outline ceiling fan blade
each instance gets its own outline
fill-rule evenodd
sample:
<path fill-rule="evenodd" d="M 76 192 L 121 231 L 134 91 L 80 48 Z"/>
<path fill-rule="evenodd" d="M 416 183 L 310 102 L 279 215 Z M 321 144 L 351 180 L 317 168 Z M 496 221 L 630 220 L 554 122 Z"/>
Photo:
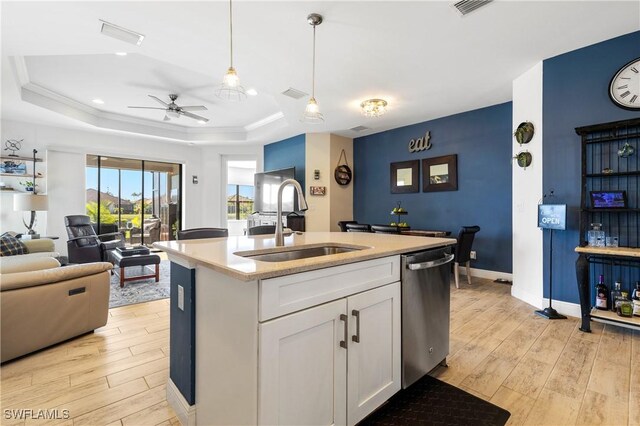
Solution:
<path fill-rule="evenodd" d="M 189 112 L 183 111 L 181 111 L 180 114 L 196 120 L 207 122 L 210 120 L 206 118 Z"/>
<path fill-rule="evenodd" d="M 181 106 L 180 109 L 182 109 L 184 111 L 202 111 L 207 110 L 207 107 L 202 105 L 198 106 Z"/>
<path fill-rule="evenodd" d="M 166 107 L 168 107 L 169 104 L 163 101 L 159 98 L 153 95 L 147 95 L 151 98 L 155 100 L 161 104 Z"/>
<path fill-rule="evenodd" d="M 145 109 L 165 110 L 166 110 L 166 108 L 156 107 L 137 106 L 136 106 L 128 106 L 128 108 Z"/>

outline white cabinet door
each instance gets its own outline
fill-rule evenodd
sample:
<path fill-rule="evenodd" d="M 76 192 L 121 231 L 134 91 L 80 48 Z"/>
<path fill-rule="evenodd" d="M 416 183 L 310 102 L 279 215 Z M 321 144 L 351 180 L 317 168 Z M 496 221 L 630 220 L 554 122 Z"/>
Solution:
<path fill-rule="evenodd" d="M 401 388 L 401 317 L 400 282 L 396 283 L 358 294 L 347 298 L 350 336 L 348 344 L 348 396 L 348 425 L 354 425 L 382 404 Z"/>
<path fill-rule="evenodd" d="M 259 375 L 258 424 L 265 425 L 344 425 L 346 421 L 346 377 L 347 349 L 340 346 L 347 336 L 346 299 L 341 299 L 336 301 L 263 323 L 259 325 Z"/>

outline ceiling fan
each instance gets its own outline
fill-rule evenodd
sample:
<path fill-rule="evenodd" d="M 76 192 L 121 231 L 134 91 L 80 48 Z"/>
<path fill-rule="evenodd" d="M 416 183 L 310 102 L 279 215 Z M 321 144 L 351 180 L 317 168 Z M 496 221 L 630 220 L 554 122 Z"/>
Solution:
<path fill-rule="evenodd" d="M 178 99 L 178 94 L 168 94 L 171 102 L 167 103 L 157 97 L 152 95 L 147 95 L 151 98 L 155 100 L 164 107 L 131 106 L 127 108 L 148 109 L 156 109 L 165 111 L 164 121 L 169 121 L 173 118 L 178 118 L 181 116 L 185 116 L 199 121 L 205 123 L 210 120 L 206 118 L 192 113 L 189 111 L 199 111 L 208 110 L 204 105 L 196 106 L 179 106 L 174 102 Z"/>

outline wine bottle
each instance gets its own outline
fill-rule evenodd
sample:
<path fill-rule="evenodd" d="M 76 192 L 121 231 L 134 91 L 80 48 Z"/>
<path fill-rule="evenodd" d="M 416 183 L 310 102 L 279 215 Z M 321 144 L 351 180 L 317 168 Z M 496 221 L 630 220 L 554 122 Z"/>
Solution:
<path fill-rule="evenodd" d="M 596 301 L 595 308 L 602 310 L 607 310 L 608 289 L 604 282 L 604 277 L 601 273 L 599 276 L 599 281 L 596 287 Z"/>
<path fill-rule="evenodd" d="M 624 299 L 625 299 L 622 294 L 620 281 L 616 281 L 614 285 L 614 289 L 612 290 L 611 291 L 609 302 L 611 306 L 611 310 L 616 311 L 617 311 L 616 301 L 617 302 Z"/>

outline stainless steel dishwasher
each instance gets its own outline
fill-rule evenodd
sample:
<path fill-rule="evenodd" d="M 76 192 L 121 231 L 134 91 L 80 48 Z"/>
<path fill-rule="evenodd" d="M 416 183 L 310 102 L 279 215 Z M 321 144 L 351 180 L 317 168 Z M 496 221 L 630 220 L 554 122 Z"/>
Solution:
<path fill-rule="evenodd" d="M 401 260 L 402 282 L 401 286 L 402 298 L 402 387 L 406 388 L 415 382 L 446 359 L 449 352 L 450 312 L 450 263 L 454 257 L 450 246 L 403 255 Z"/>

